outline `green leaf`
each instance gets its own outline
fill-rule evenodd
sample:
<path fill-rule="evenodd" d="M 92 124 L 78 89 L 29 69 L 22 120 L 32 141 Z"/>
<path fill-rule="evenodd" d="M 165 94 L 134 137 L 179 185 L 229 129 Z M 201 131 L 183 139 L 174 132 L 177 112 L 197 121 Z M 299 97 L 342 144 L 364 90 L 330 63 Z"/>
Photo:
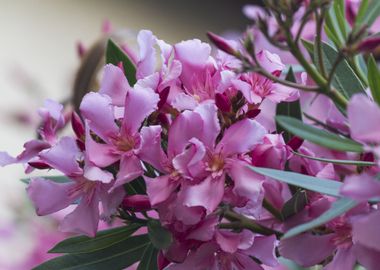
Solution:
<path fill-rule="evenodd" d="M 331 84 L 344 95 L 348 100 L 352 96 L 357 93 L 365 93 L 365 88 L 359 78 L 349 64 L 344 58 L 338 65 L 335 71 L 334 78 Z M 335 61 L 338 57 L 338 51 L 330 45 L 322 41 L 321 47 L 322 45 L 322 55 L 323 63 L 328 74 L 331 70 Z"/>
<path fill-rule="evenodd" d="M 303 190 L 298 190 L 292 197 L 292 198 L 287 201 L 284 205 L 281 211 L 282 216 L 285 220 L 294 215 L 300 212 L 306 205 L 308 201 L 307 197 L 307 193 Z"/>
<path fill-rule="evenodd" d="M 345 18 L 345 4 L 344 0 L 335 0 L 333 6 L 334 14 L 336 19 L 339 26 L 339 29 L 342 34 L 345 40 L 347 38 L 347 34 L 350 29 L 350 28 Z"/>
<path fill-rule="evenodd" d="M 43 176 L 41 177 L 31 177 L 34 178 L 42 178 L 48 181 L 50 180 L 51 181 L 58 183 L 64 183 L 71 182 L 73 181 L 69 178 L 65 176 Z M 25 184 L 29 184 L 31 180 L 31 178 L 23 178 L 19 180 Z"/>
<path fill-rule="evenodd" d="M 66 239 L 59 243 L 50 250 L 49 253 L 85 253 L 94 252 L 108 247 L 114 245 L 119 242 L 123 241 L 132 235 L 140 226 L 135 224 L 131 224 L 131 225 L 110 229 L 99 232 L 97 234 L 94 238 L 83 236 L 74 237 Z"/>
<path fill-rule="evenodd" d="M 314 49 L 314 43 L 304 39 L 301 39 L 301 41 L 304 47 L 308 52 L 311 56 L 313 59 Z"/>
<path fill-rule="evenodd" d="M 315 157 L 310 156 L 306 155 L 293 151 L 294 154 L 301 157 L 313 160 L 315 160 L 328 163 L 337 164 L 347 165 L 362 166 L 374 166 L 377 164 L 374 162 L 363 161 L 353 160 L 343 160 L 331 159 Z"/>
<path fill-rule="evenodd" d="M 283 115 L 288 116 L 299 119 L 302 119 L 302 116 L 300 104 L 299 100 L 295 100 L 297 101 L 289 102 L 282 102 L 277 105 L 276 110 L 276 115 Z M 287 142 L 291 139 L 291 134 L 284 129 L 279 125 L 278 124 L 276 125 L 277 133 L 279 133 L 283 132 L 283 136 L 286 143 Z M 297 82 L 296 81 L 292 68 L 290 68 L 286 77 L 286 80 L 293 82 Z"/>
<path fill-rule="evenodd" d="M 172 241 L 172 236 L 169 230 L 161 226 L 160 222 L 156 220 L 150 220 L 147 225 L 149 237 L 153 245 L 158 249 L 165 249 L 169 247 Z"/>
<path fill-rule="evenodd" d="M 283 239 L 292 237 L 309 230 L 327 223 L 329 221 L 343 214 L 353 208 L 358 204 L 356 201 L 346 198 L 341 198 L 336 201 L 332 204 L 331 208 L 317 218 L 311 221 L 295 227 L 291 229 L 287 232 L 284 234 Z"/>
<path fill-rule="evenodd" d="M 368 0 L 362 0 L 360 5 L 359 9 L 355 18 L 355 28 L 359 27 L 359 26 L 363 25 L 363 21 L 368 10 Z"/>
<path fill-rule="evenodd" d="M 290 117 L 282 116 L 277 116 L 276 120 L 284 129 L 297 136 L 311 142 L 325 147 L 331 149 L 350 152 L 362 152 L 363 150 L 362 145 L 350 139 L 332 133 L 325 130 L 318 129 L 312 126 L 305 124 L 301 121 Z"/>
<path fill-rule="evenodd" d="M 128 56 L 124 53 L 122 49 L 110 39 L 109 39 L 107 44 L 106 53 L 106 63 L 110 63 L 114 65 L 118 65 L 121 61 L 122 62 L 124 70 L 124 72 L 129 83 L 132 87 L 136 82 L 136 68 L 135 66 Z"/>
<path fill-rule="evenodd" d="M 157 260 L 158 250 L 151 244 L 149 245 L 148 245 L 144 252 L 140 262 L 138 266 L 137 270 L 158 270 Z"/>
<path fill-rule="evenodd" d="M 339 191 L 342 183 L 337 181 L 305 175 L 293 172 L 284 171 L 272 169 L 249 166 L 250 169 L 260 174 L 277 180 L 285 183 L 300 187 L 305 189 L 335 197 L 340 197 Z"/>
<path fill-rule="evenodd" d="M 340 26 L 334 10 L 334 7 L 332 6 L 327 13 L 326 19 L 325 22 L 325 30 L 327 35 L 329 39 L 333 41 L 335 45 L 339 48 L 345 43 L 345 37 L 342 32 L 340 28 Z"/>
<path fill-rule="evenodd" d="M 368 28 L 369 27 L 373 24 L 380 14 L 380 1 L 378 0 L 372 0 L 369 4 L 365 14 L 363 17 L 362 24 L 367 24 Z"/>
<path fill-rule="evenodd" d="M 146 194 L 146 187 L 144 179 L 141 176 L 128 183 L 124 184 L 125 191 L 126 191 L 128 195 L 142 194 Z"/>
<path fill-rule="evenodd" d="M 379 105 L 380 105 L 380 72 L 377 65 L 376 61 L 372 55 L 369 57 L 368 64 L 368 80 L 370 91 L 371 89 L 372 96 L 375 102 Z"/>
<path fill-rule="evenodd" d="M 149 238 L 146 234 L 131 237 L 117 243 L 104 249 L 89 253 L 75 254 L 68 254 L 48 261 L 34 268 L 33 270 L 111 270 L 119 270 L 124 269 L 129 266 L 140 260 L 143 253 L 147 246 L 150 245 Z"/>

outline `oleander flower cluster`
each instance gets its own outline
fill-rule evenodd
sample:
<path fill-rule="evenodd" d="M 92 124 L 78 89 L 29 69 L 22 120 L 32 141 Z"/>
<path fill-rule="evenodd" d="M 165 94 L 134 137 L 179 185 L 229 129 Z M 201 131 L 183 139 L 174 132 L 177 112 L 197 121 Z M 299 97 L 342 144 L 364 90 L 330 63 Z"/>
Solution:
<path fill-rule="evenodd" d="M 94 238 L 73 238 L 87 250 L 73 251 L 62 243 L 58 245 L 68 257 L 76 255 L 74 263 L 65 266 L 90 265 L 91 269 L 122 269 L 140 261 L 137 269 L 238 269 L 281 269 L 283 260 L 290 260 L 303 267 L 321 266 L 326 270 L 354 269 L 358 264 L 370 270 L 378 269 L 380 254 L 379 223 L 380 173 L 380 95 L 378 82 L 380 73 L 372 56 L 365 60 L 361 52 L 374 52 L 376 37 L 357 32 L 355 27 L 362 8 L 354 1 L 346 1 L 347 25 L 339 35 L 348 35 L 343 42 L 327 25 L 323 33 L 320 24 L 330 7 L 340 19 L 339 4 L 322 1 L 286 1 L 277 6 L 266 0 L 267 10 L 247 5 L 244 11 L 254 22 L 254 27 L 247 30 L 241 42 L 228 40 L 211 33 L 209 37 L 219 50 L 197 39 L 182 41 L 173 45 L 166 43 L 147 30 L 140 31 L 137 36 L 138 50 L 136 55 L 129 55 L 110 42 L 119 57 L 118 61 L 108 61 L 102 70 L 100 86 L 84 96 L 77 112 L 64 110 L 63 105 L 49 99 L 39 111 L 42 123 L 38 131 L 40 137 L 25 143 L 23 152 L 15 158 L 3 151 L 0 156 L 0 165 L 21 163 L 28 174 L 36 170 L 51 170 L 62 176 L 31 177 L 26 190 L 39 215 L 49 215 L 67 208 L 71 211 L 61 221 L 60 230 Z M 110 223 L 120 220 L 126 224 L 108 232 L 98 232 L 100 219 Z M 367 75 L 361 73 L 355 57 L 367 64 Z M 293 70 L 289 64 L 300 63 L 301 70 Z M 98 240 L 108 236 L 110 243 L 104 243 Z M 310 10 L 315 12 L 316 18 L 309 19 Z M 326 39 L 331 39 L 335 46 L 327 44 Z M 100 246 L 86 246 L 87 241 Z M 64 129 L 70 123 L 72 132 Z M 95 263 L 95 257 L 106 258 Z M 52 259 L 50 267 L 59 262 Z M 304 46 L 298 45 L 302 37 Z M 269 45 L 260 42 L 265 38 Z M 121 238 L 112 240 L 115 234 Z M 353 29 L 349 35 L 346 28 Z"/>

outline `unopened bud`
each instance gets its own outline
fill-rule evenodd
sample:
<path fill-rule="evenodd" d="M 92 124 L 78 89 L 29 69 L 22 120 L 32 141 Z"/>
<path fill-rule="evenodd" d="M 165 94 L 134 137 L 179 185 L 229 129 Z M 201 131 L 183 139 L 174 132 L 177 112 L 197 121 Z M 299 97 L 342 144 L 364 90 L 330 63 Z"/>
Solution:
<path fill-rule="evenodd" d="M 122 203 L 122 207 L 123 209 L 137 212 L 147 211 L 152 209 L 151 206 L 149 199 L 147 195 L 143 195 L 137 194 L 136 195 L 132 195 L 128 196 L 125 197 Z"/>
<path fill-rule="evenodd" d="M 223 112 L 230 112 L 231 108 L 231 103 L 229 99 L 226 95 L 220 93 L 216 93 L 215 98 L 215 103 L 218 108 Z"/>
<path fill-rule="evenodd" d="M 83 140 L 85 136 L 85 128 L 81 119 L 78 114 L 74 111 L 73 110 L 71 117 L 71 122 L 72 128 L 78 139 Z"/>
<path fill-rule="evenodd" d="M 211 32 L 207 32 L 207 35 L 211 42 L 219 49 L 223 51 L 228 54 L 233 55 L 237 55 L 237 53 L 238 53 L 228 41 L 220 36 L 217 35 Z"/>
<path fill-rule="evenodd" d="M 378 46 L 379 48 L 380 42 L 380 36 L 377 36 L 373 37 L 369 37 L 365 39 L 357 46 L 357 50 L 361 52 L 370 52 L 374 51 Z"/>
<path fill-rule="evenodd" d="M 246 118 L 247 117 L 251 119 L 253 119 L 260 114 L 261 110 L 259 109 L 251 109 L 253 110 L 249 110 L 246 114 Z"/>
<path fill-rule="evenodd" d="M 165 88 L 159 93 L 159 99 L 160 99 L 157 105 L 158 107 L 158 109 L 160 109 L 164 106 L 166 102 L 170 91 L 170 87 L 169 86 Z"/>
<path fill-rule="evenodd" d="M 296 136 L 293 137 L 289 140 L 287 144 L 293 151 L 297 151 L 301 146 L 303 144 L 304 140 Z"/>
<path fill-rule="evenodd" d="M 51 166 L 46 163 L 42 161 L 35 161 L 31 162 L 28 162 L 28 166 L 29 165 L 34 168 L 39 169 L 51 169 Z"/>

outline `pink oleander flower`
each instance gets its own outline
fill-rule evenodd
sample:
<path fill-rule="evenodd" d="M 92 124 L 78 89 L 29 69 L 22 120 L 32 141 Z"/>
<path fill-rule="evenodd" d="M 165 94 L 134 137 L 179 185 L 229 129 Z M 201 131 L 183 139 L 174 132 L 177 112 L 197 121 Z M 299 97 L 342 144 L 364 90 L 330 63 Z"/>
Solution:
<path fill-rule="evenodd" d="M 104 168 L 116 162 L 120 161 L 120 168 L 116 178 L 116 182 L 115 187 L 132 180 L 143 173 L 143 171 L 139 157 L 141 146 L 144 136 L 150 132 L 151 127 L 144 127 L 140 132 L 139 130 L 142 123 L 157 107 L 159 97 L 151 88 L 140 85 L 144 83 L 141 80 L 136 83 L 134 87 L 119 93 L 125 96 L 125 101 L 124 106 L 119 109 L 112 105 L 113 101 L 108 95 L 99 93 L 89 93 L 84 97 L 80 107 L 81 113 L 86 120 L 91 131 L 101 139 L 100 143 L 95 140 L 90 131 L 86 136 L 86 149 L 89 161 L 95 165 Z M 115 70 L 114 72 L 120 73 L 120 71 Z M 119 128 L 117 121 L 121 124 Z"/>
<path fill-rule="evenodd" d="M 72 182 L 58 183 L 50 180 L 37 177 L 32 179 L 27 189 L 29 195 L 36 209 L 37 215 L 46 215 L 51 214 L 65 208 L 74 203 L 78 204 L 74 211 L 69 214 L 62 220 L 60 229 L 65 232 L 71 232 L 85 234 L 90 236 L 94 236 L 98 228 L 98 224 L 100 216 L 99 211 L 99 202 L 102 202 L 104 216 L 106 217 L 113 213 L 120 202 L 125 192 L 120 188 L 110 195 L 108 190 L 113 186 L 114 182 L 113 176 L 110 172 L 104 171 L 92 164 L 88 158 L 88 153 L 84 153 L 80 151 L 74 138 L 70 137 L 63 137 L 60 141 L 49 149 L 42 151 L 39 155 L 41 160 L 53 168 L 58 170 L 68 177 Z M 83 168 L 80 164 L 84 164 Z"/>
<path fill-rule="evenodd" d="M 284 101 L 293 101 L 299 98 L 298 90 L 278 84 L 263 76 L 253 72 L 241 74 L 237 79 L 232 79 L 232 84 L 237 90 L 241 91 L 245 98 L 249 104 L 259 104 L 266 98 L 276 103 Z M 269 51 L 263 50 L 257 54 L 257 58 L 261 65 L 270 73 L 274 74 L 275 76 L 279 76 L 285 67 L 278 55 L 270 53 Z"/>

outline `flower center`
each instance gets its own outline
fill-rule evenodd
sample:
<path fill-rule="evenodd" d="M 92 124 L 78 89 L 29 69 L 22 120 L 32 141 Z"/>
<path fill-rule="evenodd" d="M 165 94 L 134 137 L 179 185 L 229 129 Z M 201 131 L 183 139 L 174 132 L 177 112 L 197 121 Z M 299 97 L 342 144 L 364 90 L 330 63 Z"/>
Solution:
<path fill-rule="evenodd" d="M 351 246 L 352 244 L 352 230 L 351 225 L 346 222 L 342 221 L 337 221 L 334 225 L 333 224 L 335 232 L 335 236 L 332 240 L 334 244 L 335 245 L 340 247 L 347 248 Z"/>
<path fill-rule="evenodd" d="M 136 144 L 135 138 L 131 136 L 125 136 L 121 137 L 118 137 L 115 141 L 115 145 L 119 151 L 127 152 L 135 148 Z"/>

